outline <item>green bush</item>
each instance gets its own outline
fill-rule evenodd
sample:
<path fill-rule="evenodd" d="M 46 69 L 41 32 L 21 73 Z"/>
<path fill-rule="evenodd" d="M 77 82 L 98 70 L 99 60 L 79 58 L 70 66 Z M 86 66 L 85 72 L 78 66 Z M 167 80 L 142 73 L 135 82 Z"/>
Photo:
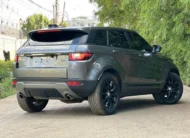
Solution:
<path fill-rule="evenodd" d="M 11 73 L 13 69 L 13 61 L 0 61 L 0 99 L 15 94 L 15 91 L 13 87 L 12 86 L 12 82 Z"/>
<path fill-rule="evenodd" d="M 4 79 L 3 79 L 0 84 L 0 99 L 3 98 L 7 97 L 11 95 L 15 94 L 15 91 L 11 84 L 12 84 L 12 78 L 8 77 Z"/>
<path fill-rule="evenodd" d="M 12 72 L 13 66 L 13 61 L 5 61 L 7 62 L 3 61 L 0 61 L 0 78 L 3 78 L 10 77 L 10 73 Z"/>

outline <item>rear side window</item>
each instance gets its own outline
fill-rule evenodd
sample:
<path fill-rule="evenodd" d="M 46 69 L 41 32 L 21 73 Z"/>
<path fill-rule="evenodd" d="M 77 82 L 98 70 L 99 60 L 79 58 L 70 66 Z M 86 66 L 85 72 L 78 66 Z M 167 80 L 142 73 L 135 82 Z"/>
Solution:
<path fill-rule="evenodd" d="M 109 46 L 114 47 L 122 48 L 129 49 L 129 44 L 127 39 L 124 33 L 124 31 L 112 30 L 110 30 L 109 33 Z"/>
<path fill-rule="evenodd" d="M 101 45 L 106 46 L 107 44 L 107 35 L 106 30 L 92 30 L 91 29 L 90 34 L 87 41 L 88 44 Z"/>
<path fill-rule="evenodd" d="M 28 42 L 29 45 L 63 45 L 78 44 L 85 43 L 87 38 L 87 33 L 79 30 L 60 30 L 62 31 L 48 32 L 49 31 L 45 32 L 45 31 L 40 32 L 37 31 L 29 33 L 29 36 L 30 38 Z"/>

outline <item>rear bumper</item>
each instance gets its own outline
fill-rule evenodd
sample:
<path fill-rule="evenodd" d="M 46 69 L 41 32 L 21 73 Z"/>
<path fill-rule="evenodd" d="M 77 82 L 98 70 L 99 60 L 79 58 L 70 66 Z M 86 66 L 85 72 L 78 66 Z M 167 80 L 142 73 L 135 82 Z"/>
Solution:
<path fill-rule="evenodd" d="M 68 80 L 66 81 L 26 81 L 14 79 L 12 79 L 17 81 L 17 84 L 14 86 L 18 92 L 22 93 L 24 96 L 29 97 L 33 97 L 37 99 L 62 99 L 69 100 L 68 97 L 69 95 L 70 100 L 76 99 L 80 100 L 85 98 L 92 94 L 94 92 L 96 85 L 97 81 L 77 81 L 81 83 L 81 85 L 77 86 L 68 86 L 67 83 Z"/>
<path fill-rule="evenodd" d="M 14 74 L 15 78 L 16 77 L 20 76 L 18 77 L 23 78 L 21 77 L 26 78 L 32 78 L 30 79 L 39 77 L 44 78 L 67 78 L 67 69 L 65 68 L 42 68 L 44 69 L 38 68 L 18 68 L 20 69 L 15 69 Z"/>

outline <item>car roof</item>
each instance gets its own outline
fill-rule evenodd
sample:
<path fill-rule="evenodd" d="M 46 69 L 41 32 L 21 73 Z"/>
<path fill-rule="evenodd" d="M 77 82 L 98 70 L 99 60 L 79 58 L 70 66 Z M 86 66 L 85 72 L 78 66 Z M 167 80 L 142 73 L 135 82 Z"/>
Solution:
<path fill-rule="evenodd" d="M 121 30 L 129 32 L 135 32 L 133 31 L 128 29 L 116 27 L 89 27 L 91 31 L 92 30 Z"/>
<path fill-rule="evenodd" d="M 57 27 L 55 28 L 48 28 L 36 30 L 33 30 L 28 33 L 30 33 L 41 30 L 79 30 L 84 31 L 88 33 L 92 30 L 121 30 L 129 32 L 136 32 L 128 29 L 127 29 L 115 27 Z"/>

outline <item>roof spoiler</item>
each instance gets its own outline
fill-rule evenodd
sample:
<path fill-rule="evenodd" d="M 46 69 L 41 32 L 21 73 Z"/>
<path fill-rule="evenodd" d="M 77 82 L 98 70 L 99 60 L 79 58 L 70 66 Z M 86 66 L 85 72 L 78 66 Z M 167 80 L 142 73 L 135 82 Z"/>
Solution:
<path fill-rule="evenodd" d="M 61 35 L 63 40 L 64 36 L 66 38 L 70 37 L 74 37 L 76 35 L 84 35 L 88 34 L 88 33 L 80 29 L 75 29 L 63 28 L 65 29 L 59 28 L 53 28 L 49 29 L 39 30 L 30 31 L 28 34 L 30 39 L 34 41 L 43 42 L 54 42 L 52 41 L 56 42 L 60 40 L 62 38 L 60 37 Z"/>

